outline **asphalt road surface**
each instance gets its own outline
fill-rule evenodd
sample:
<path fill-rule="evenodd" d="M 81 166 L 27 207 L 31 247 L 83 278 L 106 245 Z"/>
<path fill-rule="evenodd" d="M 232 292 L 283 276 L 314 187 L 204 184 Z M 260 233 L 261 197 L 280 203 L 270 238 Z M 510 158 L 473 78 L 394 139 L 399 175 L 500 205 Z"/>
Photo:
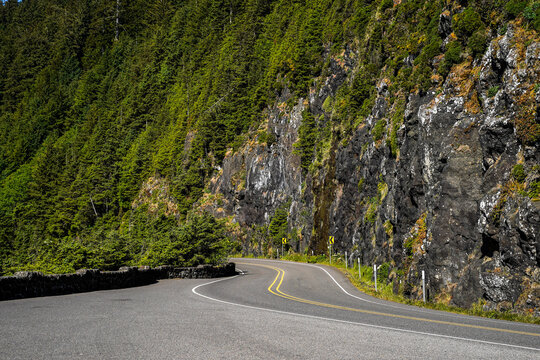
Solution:
<path fill-rule="evenodd" d="M 358 292 L 341 273 L 330 267 L 268 260 L 234 259 L 243 275 L 215 280 L 164 280 L 152 285 L 134 288 L 0 302 L 0 359 L 423 359 L 540 359 L 540 326 L 487 319 L 427 310 L 380 300 Z"/>

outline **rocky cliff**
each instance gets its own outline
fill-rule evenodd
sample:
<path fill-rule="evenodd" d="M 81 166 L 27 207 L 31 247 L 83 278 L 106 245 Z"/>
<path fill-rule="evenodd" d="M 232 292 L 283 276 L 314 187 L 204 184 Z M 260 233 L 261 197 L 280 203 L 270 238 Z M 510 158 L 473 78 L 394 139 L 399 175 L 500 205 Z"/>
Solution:
<path fill-rule="evenodd" d="M 432 71 L 427 90 L 401 91 L 381 72 L 375 84 L 376 93 L 365 118 L 349 130 L 333 120 L 339 104 L 339 89 L 361 75 L 358 50 L 346 48 L 339 57 L 328 57 L 329 71 L 315 80 L 307 98 L 294 98 L 285 86 L 273 105 L 265 111 L 265 120 L 260 128 L 251 132 L 251 140 L 237 151 L 228 153 L 219 172 L 212 180 L 210 190 L 221 200 L 204 206 L 220 216 L 231 216 L 247 234 L 244 241 L 246 251 L 260 252 L 261 246 L 254 230 L 257 226 L 268 227 L 277 209 L 285 205 L 288 215 L 287 224 L 293 250 L 325 253 L 327 236 L 335 235 L 335 249 L 362 257 L 363 263 L 389 263 L 389 280 L 401 285 L 400 291 L 414 298 L 422 297 L 418 287 L 420 270 L 426 270 L 430 298 L 465 307 L 482 300 L 485 308 L 517 309 L 540 314 L 540 204 L 538 196 L 540 154 L 538 144 L 539 108 L 540 43 L 533 33 L 510 24 L 503 35 L 493 36 L 482 56 L 467 58 L 452 67 L 446 77 Z M 301 157 L 295 149 L 300 127 L 306 118 L 306 109 L 315 119 L 318 130 L 327 134 L 319 138 L 312 164 L 307 171 L 301 167 Z M 441 14 L 438 27 L 444 48 L 453 35 L 448 12 Z M 403 66 L 412 68 L 414 59 L 406 58 Z M 442 61 L 442 56 L 432 60 L 434 68 Z"/>

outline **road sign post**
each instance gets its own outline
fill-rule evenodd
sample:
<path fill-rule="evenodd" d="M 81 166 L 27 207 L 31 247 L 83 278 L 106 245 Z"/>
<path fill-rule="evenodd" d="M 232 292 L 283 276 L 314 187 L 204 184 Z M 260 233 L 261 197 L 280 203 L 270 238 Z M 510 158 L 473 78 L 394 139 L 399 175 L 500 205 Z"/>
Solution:
<path fill-rule="evenodd" d="M 334 236 L 329 236 L 329 250 L 330 264 L 332 264 L 332 246 L 334 243 Z"/>
<path fill-rule="evenodd" d="M 284 245 L 287 244 L 287 238 L 282 238 L 282 244 L 281 251 L 283 257 L 284 254 Z"/>

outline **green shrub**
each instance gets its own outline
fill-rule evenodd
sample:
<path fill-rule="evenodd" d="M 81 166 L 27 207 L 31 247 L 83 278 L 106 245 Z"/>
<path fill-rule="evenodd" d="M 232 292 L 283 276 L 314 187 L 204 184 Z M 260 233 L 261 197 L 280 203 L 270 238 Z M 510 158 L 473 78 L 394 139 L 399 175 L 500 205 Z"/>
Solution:
<path fill-rule="evenodd" d="M 386 196 L 388 192 L 388 184 L 385 183 L 382 178 L 382 173 L 380 181 L 377 186 L 377 195 L 379 203 L 383 202 L 382 201 Z"/>
<path fill-rule="evenodd" d="M 377 197 L 372 197 L 370 200 L 367 211 L 366 212 L 364 218 L 367 221 L 373 224 L 375 222 L 377 213 L 377 209 L 379 201 Z"/>
<path fill-rule="evenodd" d="M 538 31 L 540 30 L 540 2 L 536 2 L 526 7 L 523 11 L 523 15 L 526 20 L 533 25 L 534 29 Z"/>
<path fill-rule="evenodd" d="M 497 93 L 498 92 L 500 87 L 498 86 L 494 86 L 488 89 L 487 96 L 490 98 L 494 97 Z"/>
<path fill-rule="evenodd" d="M 350 94 L 348 107 L 349 106 L 351 110 L 362 113 L 364 116 L 368 116 L 365 113 L 365 107 L 366 105 L 371 112 L 371 108 L 369 100 L 372 94 L 375 83 L 376 73 L 372 66 L 368 66 L 361 71 L 354 79 L 351 85 L 349 93 Z"/>
<path fill-rule="evenodd" d="M 513 0 L 509 0 L 511 1 L 508 1 L 504 8 L 510 17 L 514 18 L 518 16 L 524 10 L 526 6 L 528 1 Z"/>
<path fill-rule="evenodd" d="M 516 164 L 513 168 L 511 173 L 513 178 L 517 181 L 519 182 L 523 182 L 525 179 L 527 175 L 525 171 L 524 166 L 521 164 Z"/>
<path fill-rule="evenodd" d="M 326 256 L 324 255 L 319 255 L 315 256 L 308 256 L 308 258 L 307 262 L 310 263 L 318 263 L 325 262 L 326 260 Z"/>
<path fill-rule="evenodd" d="M 223 222 L 215 219 L 212 215 L 205 213 L 201 215 L 194 215 L 189 218 L 184 225 L 178 227 L 174 221 L 167 221 L 168 229 L 157 239 L 151 242 L 148 249 L 139 263 L 145 265 L 156 266 L 164 264 L 178 266 L 194 266 L 204 263 L 217 264 L 224 259 L 224 257 L 234 249 L 238 250 L 237 244 L 230 241 L 225 233 L 225 227 Z"/>
<path fill-rule="evenodd" d="M 386 119 L 380 119 L 375 125 L 372 130 L 372 135 L 374 140 L 377 141 L 381 139 L 382 139 L 386 129 L 386 123 L 387 125 Z"/>
<path fill-rule="evenodd" d="M 392 156 L 395 158 L 397 155 L 399 147 L 397 139 L 398 131 L 401 124 L 400 122 L 397 122 L 393 124 L 391 132 L 389 137 L 387 140 L 387 145 L 390 147 Z"/>
<path fill-rule="evenodd" d="M 365 179 L 363 178 L 361 178 L 358 183 L 358 191 L 361 192 L 363 191 L 364 187 Z"/>
<path fill-rule="evenodd" d="M 476 31 L 469 39 L 468 43 L 467 45 L 471 52 L 474 57 L 476 57 L 484 53 L 487 47 L 487 39 L 483 31 Z"/>
<path fill-rule="evenodd" d="M 406 240 L 403 244 L 405 252 L 405 253 L 408 257 L 412 257 L 413 253 L 413 245 L 415 241 L 415 239 L 414 237 L 410 237 L 406 239 Z"/>
<path fill-rule="evenodd" d="M 332 110 L 332 98 L 331 96 L 327 96 L 324 102 L 323 101 L 322 109 L 326 112 L 331 112 Z"/>
<path fill-rule="evenodd" d="M 530 184 L 530 189 L 527 195 L 532 199 L 533 198 L 538 198 L 540 194 L 540 181 L 535 181 Z"/>
<path fill-rule="evenodd" d="M 480 16 L 474 9 L 469 7 L 460 14 L 455 16 L 455 21 L 453 27 L 455 34 L 460 38 L 468 37 L 478 30 L 483 30 L 484 26 Z"/>
<path fill-rule="evenodd" d="M 529 21 L 531 21 L 535 20 L 537 16 L 536 11 L 540 5 L 540 3 L 535 3 L 530 6 L 528 6 L 524 9 L 523 14 L 524 18 Z"/>
<path fill-rule="evenodd" d="M 394 1 L 392 0 L 383 0 L 381 4 L 381 12 L 383 12 L 387 9 L 392 8 L 394 5 Z"/>
<path fill-rule="evenodd" d="M 422 50 L 421 54 L 415 59 L 414 64 L 418 65 L 422 63 L 426 63 L 441 53 L 441 47 L 442 43 L 441 39 L 437 36 L 432 36 L 430 41 Z"/>
<path fill-rule="evenodd" d="M 301 166 L 304 171 L 308 171 L 309 168 L 312 162 L 313 157 L 317 139 L 317 125 L 314 117 L 309 110 L 304 110 L 302 114 L 302 122 L 298 130 L 298 141 L 294 144 L 294 148 L 293 152 L 301 157 Z"/>
<path fill-rule="evenodd" d="M 446 50 L 445 55 L 445 61 L 447 61 L 453 64 L 458 63 L 461 61 L 461 57 L 462 47 L 460 43 L 456 42 L 452 42 L 448 44 L 447 52 Z"/>
<path fill-rule="evenodd" d="M 446 50 L 444 59 L 442 63 L 439 68 L 439 73 L 444 76 L 448 75 L 449 72 L 452 66 L 453 65 L 461 62 L 461 58 L 462 48 L 461 44 L 456 41 L 448 44 L 447 50 Z"/>
<path fill-rule="evenodd" d="M 386 262 L 382 264 L 381 264 L 378 269 L 377 272 L 377 278 L 379 282 L 383 282 L 386 283 L 388 279 L 390 267 L 390 264 Z"/>
<path fill-rule="evenodd" d="M 416 81 L 418 85 L 419 90 L 425 92 L 431 87 L 431 81 L 432 71 L 431 69 L 428 65 L 424 65 L 419 67 L 415 73 L 417 75 L 417 79 Z"/>
<path fill-rule="evenodd" d="M 273 245 L 277 246 L 281 245 L 282 238 L 288 238 L 288 215 L 289 217 L 288 209 L 290 205 L 290 202 L 287 202 L 276 209 L 274 215 L 271 219 L 268 229 L 268 232 L 272 240 Z"/>
<path fill-rule="evenodd" d="M 261 131 L 259 132 L 258 133 L 258 137 L 257 137 L 259 145 L 260 144 L 265 144 L 269 147 L 275 143 L 276 142 L 276 138 L 274 134 L 268 131 Z"/>

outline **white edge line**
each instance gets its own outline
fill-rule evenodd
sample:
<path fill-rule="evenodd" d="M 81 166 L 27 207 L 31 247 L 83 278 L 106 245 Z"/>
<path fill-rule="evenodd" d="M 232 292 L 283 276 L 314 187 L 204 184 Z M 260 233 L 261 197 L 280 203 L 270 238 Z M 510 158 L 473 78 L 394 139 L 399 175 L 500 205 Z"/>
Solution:
<path fill-rule="evenodd" d="M 540 351 L 540 349 L 516 345 L 473 339 L 457 337 L 446 335 L 429 333 L 411 330 L 390 327 L 350 321 L 335 319 L 303 314 L 295 313 L 272 309 L 258 307 L 231 302 L 210 297 L 197 292 L 198 287 L 199 288 L 219 282 L 236 278 L 241 275 L 237 275 L 232 277 L 215 280 L 210 282 L 198 285 L 192 288 L 192 292 L 197 295 L 206 299 L 224 304 L 246 308 L 250 309 L 259 310 L 281 314 L 289 315 L 319 320 L 331 321 L 341 323 L 374 328 L 421 335 L 457 340 L 473 342 L 485 344 L 502 346 L 522 349 L 527 350 Z M 242 275 L 245 272 L 240 271 Z"/>
<path fill-rule="evenodd" d="M 325 272 L 344 293 L 352 297 L 365 302 L 407 311 L 414 311 L 420 313 L 430 313 L 451 318 L 457 318 L 480 321 L 497 323 L 506 322 L 511 324 L 515 324 L 520 326 L 537 328 L 539 325 L 517 322 L 513 322 L 505 320 L 494 319 L 470 315 L 451 313 L 440 310 L 425 308 L 418 308 L 414 305 L 402 304 L 402 306 L 396 305 L 365 299 L 354 295 L 345 290 L 327 270 L 318 265 L 280 260 L 266 259 L 253 259 L 256 260 L 260 260 L 272 262 L 281 262 L 295 264 L 317 268 Z M 237 258 L 242 261 L 245 260 L 250 260 L 249 258 L 243 259 Z"/>

